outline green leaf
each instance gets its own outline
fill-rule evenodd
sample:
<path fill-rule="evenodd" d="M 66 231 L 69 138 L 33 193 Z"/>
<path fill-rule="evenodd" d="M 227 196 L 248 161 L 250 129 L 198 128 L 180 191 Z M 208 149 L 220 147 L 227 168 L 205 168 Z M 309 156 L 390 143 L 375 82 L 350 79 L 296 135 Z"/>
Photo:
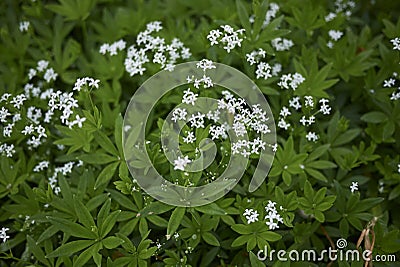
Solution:
<path fill-rule="evenodd" d="M 333 143 L 331 144 L 334 146 L 339 146 L 348 143 L 358 136 L 361 132 L 361 130 L 359 129 L 352 129 L 348 130 L 335 139 Z"/>
<path fill-rule="evenodd" d="M 121 213 L 121 210 L 116 210 L 108 215 L 103 224 L 99 226 L 99 233 L 101 238 L 104 238 L 111 230 L 114 226 L 120 213 Z"/>
<path fill-rule="evenodd" d="M 304 185 L 304 196 L 308 199 L 312 200 L 314 196 L 314 190 L 312 188 L 311 184 L 307 179 Z"/>
<path fill-rule="evenodd" d="M 380 123 L 385 121 L 388 119 L 387 115 L 382 112 L 378 111 L 374 111 L 366 113 L 362 117 L 361 115 L 361 120 L 366 122 L 373 123 Z"/>
<path fill-rule="evenodd" d="M 252 238 L 252 235 L 243 235 L 241 236 L 240 236 L 233 241 L 231 245 L 232 247 L 236 247 L 241 246 L 248 242 L 248 240 Z"/>
<path fill-rule="evenodd" d="M 307 164 L 307 167 L 310 167 L 318 169 L 323 169 L 336 168 L 337 166 L 337 165 L 330 161 L 322 160 L 318 160 L 320 161 L 314 161 Z"/>
<path fill-rule="evenodd" d="M 182 207 L 179 207 L 175 208 L 171 215 L 170 219 L 168 223 L 167 232 L 167 236 L 171 236 L 175 233 L 179 226 L 183 218 L 186 211 L 186 208 Z"/>
<path fill-rule="evenodd" d="M 231 228 L 236 232 L 242 235 L 250 234 L 253 233 L 253 230 L 249 227 L 245 225 L 241 224 L 234 224 L 236 225 L 232 225 Z"/>
<path fill-rule="evenodd" d="M 47 266 L 51 266 L 49 262 L 46 258 L 44 253 L 42 249 L 37 245 L 35 241 L 31 236 L 27 235 L 27 242 L 29 250 L 33 253 L 34 257 L 45 265 Z"/>
<path fill-rule="evenodd" d="M 118 151 L 115 147 L 114 145 L 104 132 L 103 132 L 99 130 L 94 134 L 94 137 L 97 143 L 105 150 L 109 153 L 117 157 L 119 156 L 119 152 Z"/>
<path fill-rule="evenodd" d="M 249 255 L 251 266 L 252 267 L 265 267 L 265 264 L 261 262 L 255 254 L 251 251 L 250 250 Z"/>
<path fill-rule="evenodd" d="M 83 266 L 88 262 L 91 257 L 97 257 L 94 255 L 97 255 L 99 250 L 103 247 L 102 246 L 101 243 L 98 242 L 96 243 L 81 253 L 80 254 L 74 263 L 74 267 L 78 267 Z"/>
<path fill-rule="evenodd" d="M 83 238 L 94 239 L 96 238 L 96 234 L 90 230 L 78 224 L 62 218 L 48 216 L 48 220 L 60 230 L 73 236 L 79 237 Z"/>
<path fill-rule="evenodd" d="M 97 153 L 89 154 L 83 154 L 77 158 L 87 163 L 95 165 L 97 164 L 100 165 L 105 164 L 119 160 L 118 159 L 118 158 L 114 156 L 111 156 L 107 154 L 99 152 L 95 152 Z"/>
<path fill-rule="evenodd" d="M 96 189 L 101 186 L 108 183 L 112 178 L 120 162 L 116 162 L 106 166 L 99 175 L 95 182 L 94 189 Z"/>
<path fill-rule="evenodd" d="M 70 256 L 77 252 L 90 246 L 96 242 L 93 240 L 76 240 L 78 241 L 73 241 L 62 245 L 52 252 L 45 257 L 49 258 L 65 256 Z"/>
<path fill-rule="evenodd" d="M 108 249 L 113 249 L 117 247 L 123 243 L 125 241 L 115 236 L 111 236 L 102 240 L 103 245 Z"/>
<path fill-rule="evenodd" d="M 207 243 L 213 246 L 220 246 L 220 244 L 217 238 L 210 232 L 204 232 L 203 234 L 202 232 L 202 237 L 206 243 Z"/>
<path fill-rule="evenodd" d="M 236 0 L 236 5 L 237 11 L 241 24 L 244 28 L 246 32 L 246 35 L 249 35 L 251 32 L 251 27 L 249 19 L 249 15 L 246 9 L 246 8 L 241 0 Z"/>
<path fill-rule="evenodd" d="M 259 232 L 260 237 L 267 241 L 274 242 L 279 240 L 283 237 L 279 234 L 271 231 L 265 231 L 260 233 Z"/>
<path fill-rule="evenodd" d="M 214 215 L 227 215 L 227 214 L 224 209 L 220 208 L 216 203 L 211 203 L 206 205 L 195 207 L 196 210 L 205 214 Z"/>
<path fill-rule="evenodd" d="M 79 220 L 85 227 L 89 229 L 93 226 L 95 226 L 95 223 L 92 216 L 89 211 L 87 207 L 76 197 L 74 197 L 74 201 L 75 211 L 77 215 Z"/>

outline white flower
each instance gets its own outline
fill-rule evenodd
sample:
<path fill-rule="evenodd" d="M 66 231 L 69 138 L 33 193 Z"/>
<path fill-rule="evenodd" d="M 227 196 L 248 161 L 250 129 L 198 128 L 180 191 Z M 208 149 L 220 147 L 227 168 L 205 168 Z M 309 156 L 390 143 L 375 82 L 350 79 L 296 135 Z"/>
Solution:
<path fill-rule="evenodd" d="M 83 124 L 83 122 L 87 119 L 84 117 L 81 118 L 79 115 L 76 115 L 75 118 L 75 120 L 71 122 L 70 123 L 69 127 L 72 128 L 72 126 L 77 125 L 78 125 L 79 128 L 82 128 Z"/>
<path fill-rule="evenodd" d="M 337 41 L 343 36 L 343 32 L 336 30 L 330 30 L 328 33 L 331 39 L 335 41 Z"/>
<path fill-rule="evenodd" d="M 14 144 L 11 144 L 9 145 L 5 143 L 0 145 L 0 153 L 3 155 L 7 155 L 5 156 L 11 158 L 15 152 L 16 152 L 14 148 Z"/>
<path fill-rule="evenodd" d="M 303 97 L 305 98 L 305 104 L 306 108 L 307 106 L 312 108 L 314 107 L 314 103 L 313 98 L 312 96 L 307 96 Z"/>
<path fill-rule="evenodd" d="M 308 132 L 306 136 L 306 139 L 309 141 L 311 141 L 316 142 L 318 139 L 318 137 L 315 132 Z"/>
<path fill-rule="evenodd" d="M 48 68 L 50 69 L 47 69 L 44 75 L 44 79 L 48 82 L 52 81 L 51 80 L 55 81 L 58 75 L 57 72 L 56 74 L 53 68 Z"/>
<path fill-rule="evenodd" d="M 292 107 L 297 110 L 301 108 L 302 107 L 300 103 L 300 98 L 298 97 L 293 97 L 293 98 L 289 100 L 289 106 Z"/>
<path fill-rule="evenodd" d="M 271 22 L 273 18 L 275 18 L 277 13 L 279 10 L 280 9 L 278 4 L 274 3 L 270 3 L 269 5 L 269 9 L 266 13 L 265 18 L 263 24 L 263 28 L 264 28 Z"/>
<path fill-rule="evenodd" d="M 178 155 L 178 159 L 174 160 L 174 170 L 179 170 L 184 171 L 186 166 L 192 161 L 187 157 L 189 156 L 186 156 L 182 158 L 179 156 Z"/>
<path fill-rule="evenodd" d="M 297 73 L 293 74 L 285 74 L 281 76 L 280 81 L 278 84 L 282 89 L 287 89 L 291 88 L 294 90 L 296 90 L 299 85 L 305 81 L 305 79 L 301 74 Z"/>
<path fill-rule="evenodd" d="M 30 126 L 26 125 L 24 129 L 24 130 L 21 131 L 22 134 L 26 135 L 30 135 L 34 132 L 34 128 L 33 124 L 28 125 Z"/>
<path fill-rule="evenodd" d="M 97 79 L 95 80 L 92 78 L 90 78 L 88 85 L 90 87 L 95 87 L 97 90 L 99 86 L 98 83 L 101 81 Z"/>
<path fill-rule="evenodd" d="M 288 123 L 282 118 L 281 118 L 278 123 L 278 127 L 281 128 L 285 129 L 286 130 L 290 127 L 290 123 Z"/>
<path fill-rule="evenodd" d="M 291 113 L 287 107 L 283 106 L 280 112 L 280 116 L 284 117 L 285 118 L 290 115 L 291 115 Z"/>
<path fill-rule="evenodd" d="M 23 94 L 19 94 L 21 95 L 18 95 L 14 97 L 13 98 L 10 102 L 12 104 L 13 104 L 16 109 L 20 109 L 24 102 L 25 100 L 26 102 L 26 96 Z"/>
<path fill-rule="evenodd" d="M 335 18 L 336 18 L 337 15 L 335 13 L 331 12 L 326 16 L 325 17 L 325 21 L 327 22 L 331 21 Z"/>
<path fill-rule="evenodd" d="M 192 114 L 189 118 L 189 122 L 191 123 L 191 127 L 198 128 L 204 128 L 204 121 L 205 115 L 199 112 L 196 114 Z"/>
<path fill-rule="evenodd" d="M 331 111 L 331 107 L 326 103 L 329 103 L 329 101 L 330 100 L 322 98 L 324 99 L 319 100 L 319 103 L 322 103 L 320 107 L 320 112 L 321 112 L 325 115 L 329 115 Z"/>
<path fill-rule="evenodd" d="M 42 72 L 48 67 L 49 62 L 45 60 L 40 60 L 37 64 L 37 71 Z"/>
<path fill-rule="evenodd" d="M 398 37 L 395 38 L 390 40 L 392 42 L 393 46 L 393 50 L 400 50 L 400 38 Z"/>
<path fill-rule="evenodd" d="M 258 214 L 257 210 L 249 209 L 245 209 L 244 213 L 243 214 L 247 220 L 247 224 L 248 224 L 258 221 L 259 214 Z"/>
<path fill-rule="evenodd" d="M 7 109 L 4 107 L 3 106 L 0 110 L 0 122 L 5 123 L 7 122 L 7 116 L 9 116 L 12 114 L 10 113 L 9 113 L 8 109 Z"/>
<path fill-rule="evenodd" d="M 186 120 L 187 113 L 186 109 L 180 108 L 175 108 L 177 109 L 173 109 L 175 110 L 173 111 L 171 120 L 175 122 L 177 122 L 179 120 Z"/>
<path fill-rule="evenodd" d="M 226 138 L 227 138 L 226 130 L 224 125 L 219 126 L 217 125 L 211 125 L 210 129 L 209 130 L 210 135 L 211 133 L 212 139 L 212 140 L 217 139 L 221 137 L 225 139 Z"/>
<path fill-rule="evenodd" d="M 279 63 L 277 63 L 273 65 L 272 68 L 272 76 L 277 76 L 282 70 L 282 65 Z"/>
<path fill-rule="evenodd" d="M 0 239 L 2 239 L 2 242 L 4 243 L 11 237 L 9 236 L 8 236 L 6 232 L 10 229 L 8 228 L 2 227 L 2 229 L 0 231 Z"/>
<path fill-rule="evenodd" d="M 207 39 L 210 41 L 211 45 L 217 44 L 220 42 L 225 46 L 223 47 L 228 53 L 237 46 L 241 47 L 241 42 L 244 40 L 240 38 L 243 36 L 244 29 L 240 29 L 235 31 L 230 25 L 222 25 L 221 28 L 222 28 L 224 32 L 223 33 L 218 30 L 211 30 L 207 36 Z"/>
<path fill-rule="evenodd" d="M 292 40 L 287 39 L 279 37 L 274 39 L 271 42 L 272 46 L 274 47 L 276 51 L 282 51 L 289 50 L 294 44 Z"/>
<path fill-rule="evenodd" d="M 352 193 L 355 193 L 353 192 L 358 191 L 358 182 L 352 182 L 351 186 L 350 184 L 350 189 Z"/>
<path fill-rule="evenodd" d="M 4 101 L 5 102 L 7 102 L 8 98 L 12 96 L 12 95 L 8 93 L 4 93 L 0 99 L 0 103 Z"/>
<path fill-rule="evenodd" d="M 30 22 L 28 21 L 23 21 L 22 22 L 21 21 L 19 25 L 19 29 L 21 32 L 25 32 L 28 31 L 29 25 L 30 27 Z"/>
<path fill-rule="evenodd" d="M 256 74 L 256 78 L 258 79 L 261 78 L 268 79 L 268 78 L 272 77 L 271 71 L 271 67 L 268 63 L 262 62 L 260 62 L 257 66 Z"/>
<path fill-rule="evenodd" d="M 213 61 L 207 59 L 203 59 L 197 63 L 196 66 L 197 68 L 201 68 L 204 72 L 205 71 L 208 69 L 215 69 L 216 67 L 216 66 Z"/>
<path fill-rule="evenodd" d="M 223 34 L 217 29 L 215 30 L 211 30 L 207 36 L 207 39 L 211 42 L 211 46 L 216 45 L 214 44 L 218 44 L 218 40 L 217 39 Z"/>
<path fill-rule="evenodd" d="M 384 83 L 383 87 L 391 87 L 395 85 L 395 82 L 396 80 L 392 78 L 389 79 L 384 81 Z"/>
<path fill-rule="evenodd" d="M 193 93 L 189 88 L 185 91 L 184 90 L 184 95 L 182 101 L 182 103 L 194 105 L 196 100 L 197 100 L 197 98 L 198 94 Z"/>
<path fill-rule="evenodd" d="M 111 44 L 105 43 L 100 46 L 99 52 L 104 55 L 107 53 L 108 53 L 112 56 L 117 55 L 118 53 L 118 51 L 120 51 L 124 50 L 126 46 L 126 42 L 123 40 L 121 39 Z"/>
<path fill-rule="evenodd" d="M 186 134 L 187 136 L 183 138 L 183 141 L 186 143 L 191 143 L 195 142 L 196 138 L 194 134 L 195 133 L 191 131 L 187 131 Z"/>
<path fill-rule="evenodd" d="M 31 69 L 33 68 L 29 69 L 28 78 L 30 80 L 34 77 L 35 77 L 37 73 L 36 69 Z"/>
<path fill-rule="evenodd" d="M 297 73 L 293 74 L 292 78 L 292 82 L 290 84 L 291 88 L 294 90 L 302 83 L 306 80 L 305 79 L 301 74 Z"/>
<path fill-rule="evenodd" d="M 276 152 L 278 148 L 278 144 L 274 144 L 273 146 L 272 144 L 272 151 L 275 152 Z"/>
<path fill-rule="evenodd" d="M 265 208 L 265 212 L 266 210 L 267 214 L 264 219 L 266 220 L 266 224 L 269 228 L 270 230 L 274 230 L 278 228 L 279 228 L 278 222 L 279 223 L 283 223 L 283 219 L 278 212 L 275 205 L 276 205 L 276 202 L 273 202 L 269 200 L 267 205 Z M 279 208 L 282 209 L 282 207 Z"/>
<path fill-rule="evenodd" d="M 47 169 L 49 165 L 49 161 L 42 161 L 40 162 L 35 166 L 33 170 L 34 172 L 38 172 L 43 171 L 46 167 Z"/>

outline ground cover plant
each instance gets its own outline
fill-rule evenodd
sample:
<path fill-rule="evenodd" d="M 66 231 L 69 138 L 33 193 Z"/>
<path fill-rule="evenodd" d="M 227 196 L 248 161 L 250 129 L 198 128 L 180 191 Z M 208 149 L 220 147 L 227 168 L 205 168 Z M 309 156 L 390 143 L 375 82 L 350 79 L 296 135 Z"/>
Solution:
<path fill-rule="evenodd" d="M 267 1 L 199 0 L 132 1 L 112 0 L 3 0 L 0 6 L 0 266 L 400 266 L 400 158 L 398 152 L 400 148 L 400 3 L 396 1 L 298 0 Z M 205 205 L 175 205 L 158 199 L 144 190 L 139 176 L 135 177 L 130 168 L 142 170 L 145 177 L 151 173 L 149 163 L 168 183 L 158 185 L 160 195 L 176 185 L 189 188 L 212 185 L 223 175 L 232 176 L 231 167 L 242 170 L 231 189 Z M 194 62 L 192 72 L 201 76 L 188 75 L 184 84 L 161 96 L 154 90 L 154 98 L 160 98 L 145 120 L 145 138 L 139 143 L 144 121 L 126 121 L 128 106 L 132 97 L 147 80 L 157 73 L 172 73 L 188 62 Z M 268 102 L 269 110 L 218 84 L 212 73 L 223 64 L 240 76 L 239 71 L 255 84 L 254 88 L 241 88 L 247 94 L 257 87 Z M 346 251 L 354 252 L 359 258 L 348 258 Z M 213 98 L 215 102 L 202 102 L 204 98 Z M 259 175 L 259 168 L 269 174 Z"/>

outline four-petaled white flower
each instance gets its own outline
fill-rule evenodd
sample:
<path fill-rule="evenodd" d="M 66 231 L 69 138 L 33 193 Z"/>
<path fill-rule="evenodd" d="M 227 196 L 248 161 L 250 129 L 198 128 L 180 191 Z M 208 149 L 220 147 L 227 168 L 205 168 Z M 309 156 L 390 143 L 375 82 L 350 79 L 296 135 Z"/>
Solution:
<path fill-rule="evenodd" d="M 358 182 L 352 182 L 351 186 L 350 184 L 350 189 L 352 193 L 355 193 L 353 192 L 358 191 Z"/>
<path fill-rule="evenodd" d="M 0 231 L 0 239 L 2 239 L 2 242 L 4 243 L 11 237 L 9 236 L 8 236 L 6 232 L 10 229 L 8 228 L 2 227 L 2 229 Z"/>
<path fill-rule="evenodd" d="M 400 50 L 400 38 L 398 37 L 395 38 L 390 40 L 393 45 L 393 50 Z"/>
<path fill-rule="evenodd" d="M 179 156 L 178 155 L 178 159 L 174 160 L 174 170 L 179 170 L 184 171 L 186 166 L 192 161 L 187 157 L 189 156 L 186 156 L 182 158 Z"/>

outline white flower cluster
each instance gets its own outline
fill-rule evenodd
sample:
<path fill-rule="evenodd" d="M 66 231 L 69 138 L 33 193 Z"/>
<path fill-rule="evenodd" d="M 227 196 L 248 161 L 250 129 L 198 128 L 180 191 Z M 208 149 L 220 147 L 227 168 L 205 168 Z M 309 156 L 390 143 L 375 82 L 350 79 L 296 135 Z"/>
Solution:
<path fill-rule="evenodd" d="M 254 50 L 247 54 L 246 53 L 246 58 L 247 62 L 251 65 L 257 64 L 257 68 L 255 72 L 256 73 L 256 77 L 257 79 L 262 78 L 267 79 L 273 76 L 277 76 L 282 69 L 282 68 L 281 64 L 277 63 L 275 64 L 271 67 L 268 63 L 260 61 L 266 57 L 266 51 L 261 48 L 257 49 L 259 50 Z"/>
<path fill-rule="evenodd" d="M 263 22 L 262 28 L 265 28 L 276 16 L 280 8 L 279 5 L 273 2 L 269 4 L 269 8 L 267 12 L 266 13 L 265 18 Z M 254 23 L 255 21 L 255 15 L 252 15 L 249 19 L 250 23 Z"/>
<path fill-rule="evenodd" d="M 251 209 L 245 209 L 244 214 L 243 212 L 243 217 L 244 215 L 247 221 L 247 225 L 248 224 L 258 221 L 259 214 L 258 214 L 257 210 Z"/>
<path fill-rule="evenodd" d="M 16 128 L 27 138 L 26 143 L 28 149 L 36 148 L 45 142 L 50 130 L 45 126 L 57 119 L 62 123 L 71 128 L 76 125 L 81 128 L 86 118 L 81 118 L 74 110 L 79 107 L 78 100 L 74 98 L 73 92 L 68 93 L 66 92 L 56 91 L 52 88 L 44 88 L 45 84 L 37 74 L 44 73 L 43 79 L 47 81 L 55 80 L 57 76 L 54 72 L 52 68 L 49 68 L 49 62 L 45 60 L 39 60 L 35 68 L 31 68 L 28 73 L 28 79 L 31 80 L 37 75 L 36 85 L 33 83 L 27 83 L 24 87 L 24 93 L 13 96 L 12 94 L 6 93 L 1 96 L 0 101 L 1 105 L 0 110 L 0 121 L 4 124 L 3 131 L 3 137 L 8 138 L 13 138 L 12 134 Z M 4 143 L 0 145 L 0 154 L 11 157 L 16 153 L 14 144 Z M 78 79 L 73 90 L 79 90 L 83 83 L 92 87 L 98 87 L 98 80 L 87 78 Z M 56 111 L 62 111 L 60 116 L 54 116 Z M 39 166 L 37 170 L 43 168 Z"/>
<path fill-rule="evenodd" d="M 312 115 L 308 116 L 303 115 L 299 121 L 300 124 L 306 127 L 310 126 L 316 122 L 316 116 L 315 118 L 316 113 L 321 113 L 325 115 L 329 115 L 331 111 L 331 107 L 329 105 L 329 100 L 324 98 L 323 98 L 318 101 L 319 105 L 319 111 Z M 280 112 L 280 115 L 278 123 L 278 127 L 283 129 L 288 130 L 291 125 L 287 120 L 290 115 L 292 115 L 293 110 L 291 111 L 287 106 L 283 106 Z M 298 95 L 289 100 L 289 107 L 297 111 L 301 109 L 303 105 L 302 104 Z M 312 111 L 315 107 L 314 98 L 311 96 L 304 96 L 304 105 L 305 109 Z M 306 140 L 316 142 L 318 139 L 318 135 L 314 132 L 308 132 L 306 136 Z"/>
<path fill-rule="evenodd" d="M 83 78 L 78 78 L 75 83 L 73 89 L 75 91 L 81 91 L 82 87 L 87 86 L 89 87 L 98 89 L 100 80 L 91 78 L 89 77 L 85 77 Z"/>
<path fill-rule="evenodd" d="M 171 71 L 173 70 L 178 59 L 188 59 L 191 55 L 190 50 L 184 46 L 184 45 L 178 38 L 174 38 L 170 44 L 167 44 L 165 39 L 158 36 L 154 37 L 152 34 L 161 30 L 162 28 L 161 22 L 157 21 L 146 24 L 146 30 L 139 33 L 136 39 L 136 44 L 130 46 L 127 50 L 127 55 L 124 62 L 126 71 L 132 76 L 137 74 L 142 75 L 145 70 L 144 64 L 151 61 L 147 53 L 152 53 L 153 57 L 152 62 L 156 64 L 160 64 L 162 69 Z"/>
<path fill-rule="evenodd" d="M 30 24 L 30 22 L 28 21 L 21 21 L 19 24 L 19 28 L 20 32 L 24 32 L 28 31 Z"/>
<path fill-rule="evenodd" d="M 28 79 L 31 80 L 39 73 L 44 73 L 43 79 L 47 81 L 45 82 L 50 83 L 51 81 L 55 81 L 58 76 L 58 75 L 54 70 L 52 67 L 48 68 L 49 62 L 45 60 L 41 60 L 39 61 L 38 61 L 36 69 L 32 68 L 29 69 L 28 75 Z M 37 87 L 31 89 L 36 89 L 37 92 Z"/>
<path fill-rule="evenodd" d="M 278 86 L 279 86 L 283 89 L 287 89 L 291 88 L 292 90 L 296 90 L 300 84 L 304 82 L 305 80 L 305 79 L 301 74 L 297 73 L 292 74 L 288 73 L 290 74 L 285 74 L 281 76 L 279 83 L 278 81 Z"/>
<path fill-rule="evenodd" d="M 5 143 L 4 143 L 0 145 L 0 154 L 10 158 L 14 155 L 15 151 L 16 152 L 14 148 L 14 144 L 11 144 L 9 145 Z"/>
<path fill-rule="evenodd" d="M 4 243 L 11 237 L 7 235 L 7 230 L 8 232 L 9 228 L 2 227 L 0 231 L 0 239 L 2 239 L 2 242 Z"/>
<path fill-rule="evenodd" d="M 337 42 L 343 35 L 343 32 L 336 30 L 329 30 L 328 35 L 329 35 L 331 39 L 332 40 L 328 41 L 327 45 L 329 48 L 333 48 L 334 44 L 333 41 Z"/>
<path fill-rule="evenodd" d="M 211 123 L 208 134 L 210 135 L 212 140 L 223 139 L 228 138 L 228 131 L 232 130 L 239 139 L 231 144 L 231 148 L 232 154 L 240 154 L 246 157 L 252 154 L 258 154 L 268 146 L 273 147 L 257 137 L 252 140 L 243 139 L 247 136 L 247 130 L 252 131 L 258 134 L 266 134 L 272 132 L 267 123 L 269 119 L 266 112 L 258 105 L 254 105 L 249 108 L 246 107 L 245 100 L 234 96 L 233 94 L 223 89 L 221 98 L 217 100 L 218 106 L 213 110 L 208 110 L 207 114 L 198 111 L 192 114 L 189 113 L 185 106 L 177 107 L 172 112 L 171 119 L 175 124 L 179 121 L 186 122 L 187 120 L 189 126 L 194 129 L 199 128 L 206 128 L 207 119 Z M 184 94 L 181 102 L 189 107 L 195 105 L 199 95 L 189 88 L 184 91 Z M 192 160 L 188 156 L 180 157 L 174 161 L 174 169 L 179 170 L 183 170 Z M 210 60 L 202 60 L 196 67 L 203 69 L 204 73 L 203 78 L 211 79 L 206 76 L 206 70 L 215 68 L 215 66 Z M 193 129 L 186 131 L 186 136 L 182 138 L 184 143 L 193 143 L 196 139 Z M 231 123 L 216 124 L 219 120 L 221 114 L 227 115 L 228 114 L 234 118 Z M 187 81 L 193 83 L 196 88 L 196 79 L 188 76 Z"/>
<path fill-rule="evenodd" d="M 234 28 L 229 25 L 222 25 L 223 32 L 222 33 L 219 29 L 213 30 L 211 30 L 207 36 L 207 38 L 210 42 L 212 46 L 221 43 L 225 46 L 223 47 L 229 54 L 231 50 L 233 50 L 236 46 L 240 47 L 243 40 L 243 34 L 245 30 L 244 29 L 240 29 L 235 31 Z"/>
<path fill-rule="evenodd" d="M 35 166 L 33 170 L 34 172 L 38 172 L 43 171 L 43 170 L 48 168 L 49 166 L 49 161 L 42 161 L 40 162 Z"/>
<path fill-rule="evenodd" d="M 54 191 L 55 194 L 58 194 L 61 190 L 59 186 L 57 186 L 58 180 L 57 178 L 59 174 L 61 174 L 65 176 L 72 172 L 72 171 L 75 166 L 78 167 L 82 166 L 83 162 L 81 161 L 77 162 L 79 163 L 71 162 L 69 162 L 60 167 L 56 167 L 52 176 L 48 178 L 48 182 L 51 187 Z M 42 163 L 42 170 L 39 171 L 42 171 L 45 167 L 46 169 L 48 164 L 41 162 L 35 168 L 39 166 Z"/>
<path fill-rule="evenodd" d="M 400 38 L 398 37 L 395 38 L 390 40 L 393 45 L 393 50 L 400 50 Z"/>
<path fill-rule="evenodd" d="M 396 87 L 396 80 L 398 79 L 398 75 L 395 71 L 392 75 L 392 77 L 384 81 L 383 87 L 393 88 Z M 394 101 L 400 99 L 400 86 L 398 86 L 397 89 L 397 91 L 392 92 L 391 98 L 389 99 Z"/>
<path fill-rule="evenodd" d="M 354 1 L 338 0 L 336 0 L 334 4 L 335 5 L 335 9 L 334 12 L 330 12 L 326 17 L 325 15 L 325 21 L 327 22 L 331 21 L 336 18 L 339 13 L 343 13 L 348 19 L 352 14 L 352 9 L 356 8 L 354 7 L 356 6 Z"/>
<path fill-rule="evenodd" d="M 278 222 L 279 223 L 283 223 L 283 219 L 278 212 L 275 206 L 276 206 L 276 202 L 273 202 L 269 200 L 267 205 L 265 208 L 265 210 L 267 214 L 264 219 L 266 220 L 266 224 L 269 228 L 270 230 L 274 230 L 278 228 L 279 228 Z M 281 211 L 283 209 L 281 205 L 280 207 Z"/>
<path fill-rule="evenodd" d="M 271 41 L 271 45 L 273 46 L 276 51 L 282 51 L 289 50 L 294 44 L 292 40 L 287 39 L 279 37 L 277 38 L 276 38 Z"/>
<path fill-rule="evenodd" d="M 111 56 L 117 55 L 119 51 L 123 51 L 126 47 L 126 42 L 123 40 L 121 39 L 111 44 L 105 43 L 100 46 L 100 48 L 99 52 L 104 55 L 108 53 Z"/>

